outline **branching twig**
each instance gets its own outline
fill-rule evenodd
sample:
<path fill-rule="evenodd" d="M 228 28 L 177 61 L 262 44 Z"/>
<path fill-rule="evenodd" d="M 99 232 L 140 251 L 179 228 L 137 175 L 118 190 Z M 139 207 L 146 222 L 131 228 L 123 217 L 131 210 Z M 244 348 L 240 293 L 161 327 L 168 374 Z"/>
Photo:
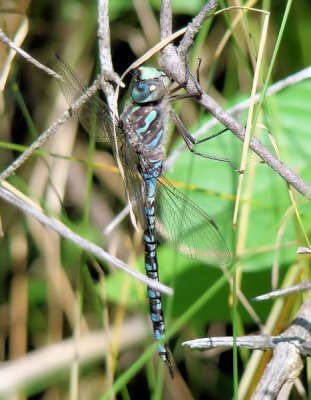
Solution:
<path fill-rule="evenodd" d="M 276 398 L 281 399 L 287 398 L 284 393 L 289 393 L 295 380 L 299 375 L 303 367 L 303 356 L 310 356 L 311 330 L 311 317 L 310 313 L 311 307 L 311 296 L 309 296 L 302 306 L 288 329 L 282 333 L 282 337 L 285 341 L 278 343 L 273 353 L 273 356 L 266 368 L 260 381 L 252 397 L 253 400 L 274 399 Z"/>
<path fill-rule="evenodd" d="M 275 336 L 264 334 L 262 335 L 258 335 L 240 336 L 236 338 L 236 345 L 240 348 L 246 348 L 252 350 L 262 350 L 275 349 L 278 344 L 289 342 L 297 348 L 300 348 L 300 351 L 303 356 L 311 356 L 311 341 L 307 341 L 303 340 L 299 337 L 283 337 L 283 335 Z M 186 341 L 182 345 L 191 348 L 189 349 L 204 351 L 214 348 L 220 348 L 229 349 L 234 346 L 234 337 L 206 337 L 208 338 L 203 338 Z"/>
<path fill-rule="evenodd" d="M 266 94 L 266 96 L 270 96 L 277 93 L 282 90 L 293 85 L 295 85 L 300 82 L 311 78 L 311 67 L 307 67 L 275 83 L 268 87 Z M 212 119 L 207 122 L 201 126 L 193 133 L 193 137 L 198 138 L 204 135 L 219 123 L 216 119 Z M 230 108 L 231 109 L 226 110 L 229 114 L 233 115 L 245 110 L 249 108 L 250 102 L 250 97 Z M 166 161 L 166 164 L 169 166 L 175 162 L 178 157 L 184 150 L 186 146 L 183 141 L 169 156 Z M 255 95 L 253 100 L 255 105 L 260 100 L 262 93 L 260 92 Z"/>
<path fill-rule="evenodd" d="M 236 337 L 236 346 L 256 350 L 262 350 L 273 349 L 273 356 L 268 364 L 260 381 L 252 397 L 253 400 L 261 400 L 284 399 L 288 397 L 282 397 L 285 392 L 289 392 L 295 380 L 299 375 L 303 367 L 303 357 L 311 356 L 311 297 L 310 295 L 301 307 L 291 325 L 282 334 L 277 336 L 263 335 Z M 184 346 L 188 346 L 192 349 L 203 350 L 214 348 L 232 348 L 234 343 L 234 337 L 216 337 L 212 338 L 205 338 L 188 341 L 183 343 Z"/>
<path fill-rule="evenodd" d="M 183 85 L 188 92 L 193 94 L 197 93 L 197 84 L 190 79 L 185 82 L 186 70 L 186 63 L 185 50 L 190 43 L 189 40 L 186 46 L 184 43 L 180 54 L 180 47 L 168 46 L 164 49 L 160 58 L 160 63 L 167 74 L 176 82 Z M 290 185 L 303 195 L 309 198 L 311 197 L 311 187 L 298 176 L 281 161 L 270 152 L 265 147 L 258 139 L 252 137 L 249 147 L 267 164 L 276 172 Z M 220 122 L 228 129 L 236 135 L 240 140 L 244 141 L 245 135 L 245 128 L 240 124 L 229 114 L 213 99 L 204 92 L 198 102 L 205 108 Z M 162 0 L 161 25 L 161 33 L 164 36 L 168 30 L 164 28 L 171 25 L 171 2 L 168 0 Z M 210 10 L 214 5 L 215 1 L 210 1 L 193 20 L 192 25 L 197 24 L 198 20 L 202 23 Z"/>

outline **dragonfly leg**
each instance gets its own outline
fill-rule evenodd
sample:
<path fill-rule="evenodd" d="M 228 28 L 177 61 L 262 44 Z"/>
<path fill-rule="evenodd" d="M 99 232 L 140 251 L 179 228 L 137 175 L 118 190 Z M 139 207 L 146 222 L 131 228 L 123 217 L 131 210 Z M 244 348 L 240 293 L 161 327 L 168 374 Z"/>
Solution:
<path fill-rule="evenodd" d="M 202 139 L 198 140 L 189 133 L 181 120 L 174 111 L 169 112 L 172 119 L 173 119 L 178 130 L 182 136 L 186 145 L 190 151 L 196 155 L 213 160 L 225 162 L 229 164 L 236 172 L 240 172 L 229 159 L 222 157 L 208 154 L 197 151 L 194 147 L 194 145 L 200 144 L 216 137 L 228 130 L 226 129 L 222 130 L 219 132 L 211 135 Z"/>
<path fill-rule="evenodd" d="M 201 59 L 199 59 L 199 61 L 196 73 L 197 77 L 197 79 L 196 80 L 192 73 L 188 67 L 188 60 L 186 63 L 186 70 L 185 74 L 184 83 L 183 84 L 179 84 L 175 87 L 169 91 L 169 100 L 172 101 L 195 97 L 196 98 L 201 98 L 203 92 L 200 86 L 199 71 L 199 70 L 201 63 Z M 188 93 L 177 95 L 172 96 L 174 93 L 183 88 L 186 83 L 187 85 L 188 79 L 189 75 L 192 79 L 197 90 L 197 92 L 193 93 Z"/>

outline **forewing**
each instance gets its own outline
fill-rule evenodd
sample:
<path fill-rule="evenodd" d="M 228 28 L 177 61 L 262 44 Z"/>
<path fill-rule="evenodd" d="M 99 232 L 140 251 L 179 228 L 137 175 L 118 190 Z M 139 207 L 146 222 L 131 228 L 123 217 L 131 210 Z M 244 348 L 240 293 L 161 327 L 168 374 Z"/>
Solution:
<path fill-rule="evenodd" d="M 80 122 L 86 131 L 97 141 L 111 143 L 114 128 L 109 107 L 95 94 L 88 97 L 88 99 L 80 108 L 76 113 Z M 57 80 L 65 97 L 69 105 L 69 106 L 86 92 L 87 88 L 78 77 L 71 67 L 58 56 L 56 54 L 53 66 L 56 72 L 63 77 L 63 80 Z M 116 122 L 115 127 L 117 134 L 122 132 Z"/>
<path fill-rule="evenodd" d="M 113 127 L 110 108 L 96 95 L 91 95 L 76 113 L 81 123 L 88 133 L 98 141 L 111 143 L 114 143 L 113 136 L 113 129 L 116 129 L 118 141 L 118 151 L 120 160 L 124 174 L 126 195 L 131 207 L 142 228 L 144 228 L 143 205 L 144 193 L 143 195 L 144 186 L 143 182 L 137 170 L 138 160 L 138 156 L 134 150 L 124 138 L 124 134 L 117 122 Z M 54 70 L 64 78 L 58 81 L 62 91 L 69 105 L 86 92 L 87 88 L 81 81 L 71 67 L 58 56 L 55 54 Z M 136 225 L 136 221 L 132 222 Z"/>
<path fill-rule="evenodd" d="M 226 243 L 214 221 L 199 207 L 163 177 L 159 180 L 156 193 L 156 218 L 157 238 L 179 253 L 189 258 L 204 262 L 209 265 L 225 265 L 230 262 L 231 256 Z"/>

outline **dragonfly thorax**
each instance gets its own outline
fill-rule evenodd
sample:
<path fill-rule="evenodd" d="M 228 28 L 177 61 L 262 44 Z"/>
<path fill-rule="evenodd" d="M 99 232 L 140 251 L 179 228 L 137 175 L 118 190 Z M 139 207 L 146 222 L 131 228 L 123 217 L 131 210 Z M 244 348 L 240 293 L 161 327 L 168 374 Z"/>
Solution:
<path fill-rule="evenodd" d="M 140 67 L 134 72 L 134 76 L 131 82 L 130 90 L 131 96 L 134 102 L 139 104 L 151 102 L 155 102 L 160 100 L 167 94 L 167 90 L 171 84 L 171 81 L 168 77 L 164 72 L 151 67 Z"/>

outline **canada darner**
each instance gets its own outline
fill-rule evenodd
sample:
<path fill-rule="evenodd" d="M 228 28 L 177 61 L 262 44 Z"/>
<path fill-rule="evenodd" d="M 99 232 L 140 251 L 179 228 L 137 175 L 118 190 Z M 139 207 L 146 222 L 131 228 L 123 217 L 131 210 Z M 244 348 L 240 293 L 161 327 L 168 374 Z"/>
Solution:
<path fill-rule="evenodd" d="M 136 216 L 144 230 L 145 254 L 145 267 L 147 276 L 154 280 L 159 280 L 156 248 L 158 241 L 164 242 L 183 255 L 213 265 L 224 265 L 230 262 L 230 254 L 226 244 L 214 221 L 202 210 L 162 176 L 163 171 L 165 126 L 168 118 L 172 116 L 180 130 L 181 124 L 170 107 L 171 98 L 169 89 L 172 83 L 164 73 L 154 68 L 140 67 L 134 73 L 130 87 L 131 99 L 115 125 L 117 137 L 119 153 L 124 172 L 125 184 L 127 195 Z M 113 122 L 109 107 L 94 94 L 85 102 L 77 114 L 82 125 L 98 141 L 113 142 Z M 57 56 L 55 67 L 58 73 L 63 77 L 63 81 L 59 81 L 63 92 L 69 104 L 81 96 L 87 90 L 70 67 Z M 156 340 L 163 339 L 165 328 L 160 292 L 148 287 L 151 319 Z M 172 377 L 173 373 L 170 351 L 167 344 L 158 344 L 159 355 L 166 364 Z M 186 141 L 191 136 L 183 130 L 182 135 Z"/>

